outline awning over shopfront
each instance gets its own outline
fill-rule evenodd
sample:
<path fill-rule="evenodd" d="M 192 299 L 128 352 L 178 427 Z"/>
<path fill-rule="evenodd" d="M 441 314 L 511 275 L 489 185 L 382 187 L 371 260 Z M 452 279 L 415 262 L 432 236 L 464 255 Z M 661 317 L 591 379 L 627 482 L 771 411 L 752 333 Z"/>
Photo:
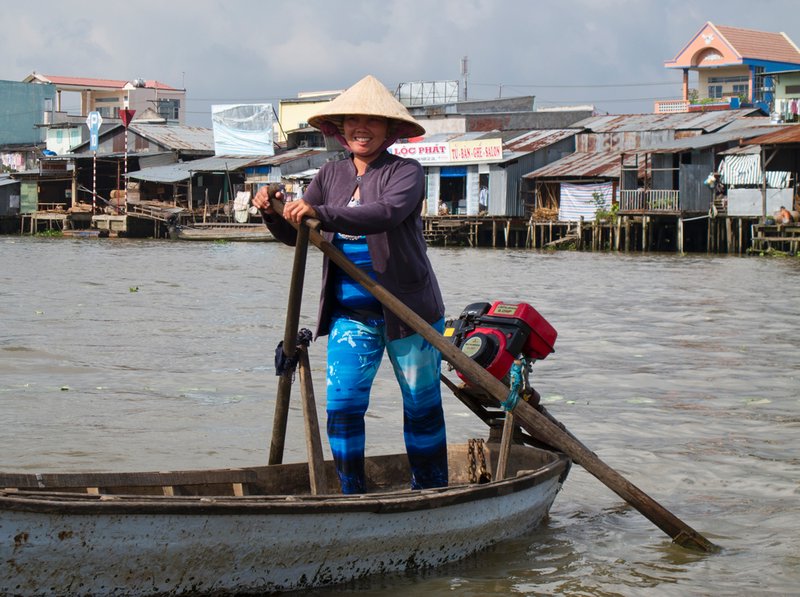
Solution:
<path fill-rule="evenodd" d="M 449 177 L 465 177 L 467 174 L 467 166 L 443 166 L 440 170 L 440 177 L 446 178 Z"/>

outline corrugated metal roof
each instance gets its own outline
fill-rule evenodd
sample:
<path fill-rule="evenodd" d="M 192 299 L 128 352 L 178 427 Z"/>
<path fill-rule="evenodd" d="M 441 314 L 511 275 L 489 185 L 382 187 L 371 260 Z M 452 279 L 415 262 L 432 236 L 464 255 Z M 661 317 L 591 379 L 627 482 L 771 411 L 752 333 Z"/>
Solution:
<path fill-rule="evenodd" d="M 489 132 L 482 131 L 480 132 L 456 133 L 438 133 L 425 136 L 422 141 L 427 143 L 456 141 L 470 141 L 479 139 L 496 138 L 500 138 L 501 134 L 498 132 Z"/>
<path fill-rule="evenodd" d="M 222 172 L 234 170 L 244 167 L 253 162 L 255 158 L 249 158 L 217 156 L 213 156 L 191 161 L 152 167 L 129 173 L 127 177 L 139 180 L 154 182 L 174 183 L 189 179 L 192 173 L 205 172 Z"/>
<path fill-rule="evenodd" d="M 259 165 L 269 165 L 278 166 L 294 160 L 317 155 L 322 153 L 326 153 L 326 150 L 321 148 L 295 148 L 295 149 L 284 151 L 273 156 L 260 156 L 254 162 L 248 165 L 254 166 Z"/>
<path fill-rule="evenodd" d="M 735 147 L 719 152 L 718 155 L 744 155 L 755 154 L 760 153 L 761 147 L 757 145 L 743 145 L 741 146 Z"/>
<path fill-rule="evenodd" d="M 190 161 L 184 163 L 191 172 L 222 172 L 240 169 L 253 164 L 258 160 L 257 156 L 247 157 L 249 156 L 210 156 L 208 157 Z"/>
<path fill-rule="evenodd" d="M 575 152 L 523 176 L 527 179 L 536 178 L 620 178 L 621 161 L 619 152 Z M 639 164 L 640 176 L 644 175 L 644 160 Z"/>
<path fill-rule="evenodd" d="M 177 163 L 172 165 L 162 166 L 158 166 L 128 173 L 128 178 L 144 181 L 152 182 L 175 183 L 189 179 L 191 175 L 186 163 Z"/>
<path fill-rule="evenodd" d="M 555 129 L 553 130 L 534 130 L 515 137 L 509 140 L 504 143 L 504 149 L 515 152 L 533 152 L 575 135 L 580 131 L 577 129 Z"/>
<path fill-rule="evenodd" d="M 726 128 L 717 132 L 678 139 L 660 144 L 639 149 L 634 153 L 676 153 L 707 148 L 722 144 L 736 142 L 741 143 L 746 140 L 775 130 L 776 124 L 751 128 Z"/>
<path fill-rule="evenodd" d="M 143 137 L 160 145 L 175 150 L 191 150 L 214 151 L 214 141 L 212 128 L 194 127 L 182 125 L 148 124 L 139 124 L 132 122 L 129 128 Z"/>
<path fill-rule="evenodd" d="M 800 143 L 800 125 L 796 124 L 792 124 L 770 133 L 747 140 L 744 145 L 772 145 L 795 144 Z"/>
<path fill-rule="evenodd" d="M 734 121 L 755 113 L 761 113 L 756 109 L 742 109 L 738 110 L 727 110 L 666 114 L 632 114 L 595 116 L 580 121 L 571 126 L 578 128 L 584 128 L 596 133 L 625 132 L 667 130 L 701 130 L 705 132 L 711 132 L 716 131 Z"/>
<path fill-rule="evenodd" d="M 204 172 L 208 173 L 215 172 L 219 173 L 229 171 L 239 170 L 247 167 L 269 165 L 277 166 L 299 158 L 324 152 L 325 150 L 300 148 L 301 149 L 290 150 L 275 156 L 213 156 L 180 163 L 143 169 L 129 174 L 130 178 L 154 182 L 173 183 L 188 179 L 192 173 Z"/>

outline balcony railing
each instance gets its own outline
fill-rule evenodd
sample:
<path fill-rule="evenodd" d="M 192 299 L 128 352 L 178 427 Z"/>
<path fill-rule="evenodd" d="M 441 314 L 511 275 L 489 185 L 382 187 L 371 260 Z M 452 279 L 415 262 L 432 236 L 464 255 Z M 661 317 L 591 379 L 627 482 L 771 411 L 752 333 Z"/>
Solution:
<path fill-rule="evenodd" d="M 649 212 L 674 212 L 680 210 L 679 190 L 620 190 L 620 211 Z"/>
<path fill-rule="evenodd" d="M 720 110 L 737 109 L 741 107 L 741 98 L 736 96 L 712 99 L 708 98 L 692 102 L 689 100 L 671 100 L 655 101 L 654 106 L 654 112 L 662 114 L 677 113 L 697 112 L 716 110 Z"/>
<path fill-rule="evenodd" d="M 662 101 L 655 101 L 654 112 L 659 114 L 680 113 L 684 113 L 689 112 L 689 107 L 691 103 L 689 100 L 666 100 Z"/>

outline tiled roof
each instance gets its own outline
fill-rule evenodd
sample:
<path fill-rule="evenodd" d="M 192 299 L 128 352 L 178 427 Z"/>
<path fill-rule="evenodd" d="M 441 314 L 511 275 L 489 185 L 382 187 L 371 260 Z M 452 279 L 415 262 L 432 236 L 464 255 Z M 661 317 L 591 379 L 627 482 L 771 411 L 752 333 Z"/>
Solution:
<path fill-rule="evenodd" d="M 777 62 L 800 63 L 800 51 L 784 33 L 776 32 L 766 32 L 729 26 L 713 25 L 717 30 L 742 58 L 758 59 Z"/>
<path fill-rule="evenodd" d="M 65 86 L 97 88 L 123 89 L 130 81 L 122 80 L 104 79 L 80 77 L 70 77 L 50 75 L 43 75 L 48 81 L 57 86 Z M 155 80 L 148 80 L 144 82 L 146 88 L 155 88 L 163 90 L 176 90 L 170 86 Z"/>

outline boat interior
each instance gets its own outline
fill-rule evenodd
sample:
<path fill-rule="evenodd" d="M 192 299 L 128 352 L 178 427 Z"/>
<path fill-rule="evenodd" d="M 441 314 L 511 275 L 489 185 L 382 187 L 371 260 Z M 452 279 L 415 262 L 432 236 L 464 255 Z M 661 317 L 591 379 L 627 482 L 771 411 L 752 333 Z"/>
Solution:
<path fill-rule="evenodd" d="M 311 495 L 309 465 L 301 462 L 268 466 L 224 469 L 144 472 L 22 473 L 0 473 L 0 492 L 6 495 L 22 492 L 72 493 L 78 494 L 149 496 L 240 496 Z M 495 479 L 500 444 L 492 441 L 470 440 L 466 443 L 448 445 L 449 484 L 453 486 L 487 483 Z M 410 472 L 406 454 L 372 456 L 366 459 L 366 470 L 370 494 L 409 489 Z M 524 445 L 512 445 L 510 449 L 505 479 L 541 469 L 555 463 L 565 457 L 555 452 Z M 321 494 L 340 494 L 333 461 L 327 460 L 324 464 L 326 482 Z"/>

